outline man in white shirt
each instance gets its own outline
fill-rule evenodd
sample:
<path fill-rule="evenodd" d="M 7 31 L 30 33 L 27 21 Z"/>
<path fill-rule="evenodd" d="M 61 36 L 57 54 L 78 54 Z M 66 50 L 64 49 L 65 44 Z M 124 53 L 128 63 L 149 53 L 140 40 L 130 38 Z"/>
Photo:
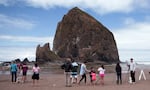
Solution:
<path fill-rule="evenodd" d="M 129 65 L 130 65 L 129 69 L 130 67 L 130 71 L 132 82 L 133 83 L 135 83 L 135 74 L 136 64 L 137 63 L 133 62 L 133 58 L 130 59 L 131 61 Z"/>
<path fill-rule="evenodd" d="M 88 63 L 86 61 L 82 63 L 80 69 L 80 74 L 82 77 L 79 82 L 80 85 L 80 83 L 84 78 L 85 85 L 86 83 L 86 72 L 88 72 L 87 68 L 86 67 L 85 63 Z"/>

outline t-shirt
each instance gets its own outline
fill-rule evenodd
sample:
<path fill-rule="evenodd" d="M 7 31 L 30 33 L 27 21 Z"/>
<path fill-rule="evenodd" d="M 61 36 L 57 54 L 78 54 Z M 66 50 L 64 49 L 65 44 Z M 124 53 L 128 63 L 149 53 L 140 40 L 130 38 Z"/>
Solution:
<path fill-rule="evenodd" d="M 104 74 L 105 72 L 105 68 L 104 70 L 101 66 L 99 69 L 98 67 L 99 74 Z"/>
<path fill-rule="evenodd" d="M 39 72 L 40 68 L 38 67 L 33 67 L 33 69 L 32 69 L 35 74 L 39 74 Z"/>
<path fill-rule="evenodd" d="M 91 74 L 92 78 L 92 80 L 96 80 L 96 73 L 92 72 Z"/>
<path fill-rule="evenodd" d="M 80 75 L 82 75 L 86 73 L 86 65 L 85 64 L 81 64 L 80 73 Z"/>
<path fill-rule="evenodd" d="M 17 72 L 17 65 L 15 64 L 11 64 L 11 72 Z"/>
<path fill-rule="evenodd" d="M 130 64 L 130 71 L 135 71 L 136 67 L 136 64 L 134 62 L 130 62 L 129 66 Z"/>
<path fill-rule="evenodd" d="M 22 67 L 22 71 L 25 72 L 27 72 L 28 68 L 27 65 L 23 65 Z"/>
<path fill-rule="evenodd" d="M 72 72 L 77 72 L 78 68 L 78 64 L 75 62 L 73 62 L 72 65 Z"/>

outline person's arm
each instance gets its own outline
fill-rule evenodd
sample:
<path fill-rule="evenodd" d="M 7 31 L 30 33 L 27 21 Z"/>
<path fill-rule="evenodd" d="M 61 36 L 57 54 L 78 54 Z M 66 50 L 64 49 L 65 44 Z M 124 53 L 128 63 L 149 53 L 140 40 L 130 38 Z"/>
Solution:
<path fill-rule="evenodd" d="M 117 67 L 116 65 L 115 70 L 117 73 Z"/>
<path fill-rule="evenodd" d="M 11 74 L 12 67 L 10 64 L 10 72 Z"/>
<path fill-rule="evenodd" d="M 63 64 L 62 66 L 61 64 L 61 69 L 65 69 L 65 64 Z"/>
<path fill-rule="evenodd" d="M 135 72 L 136 67 L 136 63 L 134 63 L 134 66 L 133 71 Z"/>
<path fill-rule="evenodd" d="M 42 72 L 41 71 L 40 67 L 38 67 L 38 73 Z"/>
<path fill-rule="evenodd" d="M 86 64 L 84 67 L 86 72 L 91 72 L 86 68 Z"/>
<path fill-rule="evenodd" d="M 16 71 L 18 71 L 18 66 L 16 64 L 15 68 L 16 66 Z"/>

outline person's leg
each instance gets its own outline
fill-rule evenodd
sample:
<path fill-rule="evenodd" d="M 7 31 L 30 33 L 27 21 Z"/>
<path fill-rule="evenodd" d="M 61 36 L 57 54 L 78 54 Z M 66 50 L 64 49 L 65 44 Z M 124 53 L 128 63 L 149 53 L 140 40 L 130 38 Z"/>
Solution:
<path fill-rule="evenodd" d="M 36 84 L 37 83 L 36 85 L 38 85 L 39 81 L 39 74 L 37 74 Z"/>
<path fill-rule="evenodd" d="M 69 86 L 72 86 L 72 78 L 70 78 L 71 74 L 71 72 L 68 72 L 68 74 Z M 73 76 L 73 78 L 74 78 L 74 77 Z"/>
<path fill-rule="evenodd" d="M 65 72 L 65 77 L 66 75 L 65 79 L 66 77 L 65 83 L 66 81 L 66 87 L 68 85 L 67 82 L 68 84 L 67 79 L 67 72 Z"/>
<path fill-rule="evenodd" d="M 104 74 L 102 74 L 101 77 L 101 85 L 104 85 Z"/>
<path fill-rule="evenodd" d="M 119 84 L 119 74 L 117 72 L 117 79 L 116 83 Z"/>
<path fill-rule="evenodd" d="M 86 85 L 86 74 L 84 74 L 84 77 L 85 81 L 84 81 Z"/>
<path fill-rule="evenodd" d="M 90 81 L 92 85 L 92 75 L 90 75 Z"/>
<path fill-rule="evenodd" d="M 17 79 L 17 72 L 14 72 L 15 79 L 15 83 Z"/>
<path fill-rule="evenodd" d="M 100 80 L 100 85 L 102 85 L 102 79 L 103 79 L 101 75 Z"/>
<path fill-rule="evenodd" d="M 13 82 L 14 77 L 14 73 L 12 71 L 11 73 L 11 81 Z"/>
<path fill-rule="evenodd" d="M 75 77 L 75 83 L 77 83 L 77 77 Z"/>
<path fill-rule="evenodd" d="M 33 86 L 35 83 L 35 79 L 33 79 Z"/>
<path fill-rule="evenodd" d="M 69 72 L 65 72 L 66 74 L 66 86 L 69 86 L 70 79 Z"/>
<path fill-rule="evenodd" d="M 102 85 L 104 85 L 104 75 L 102 78 Z"/>
<path fill-rule="evenodd" d="M 26 80 L 27 76 L 27 72 L 25 72 L 24 77 L 24 83 Z"/>
<path fill-rule="evenodd" d="M 80 82 L 84 79 L 84 75 L 83 74 L 79 82 L 80 85 Z"/>
<path fill-rule="evenodd" d="M 120 76 L 120 84 L 122 84 L 122 74 L 118 75 Z"/>
<path fill-rule="evenodd" d="M 135 72 L 133 72 L 133 82 L 135 82 Z"/>
<path fill-rule="evenodd" d="M 132 70 L 131 72 L 131 77 L 133 83 L 134 81 L 134 74 Z"/>

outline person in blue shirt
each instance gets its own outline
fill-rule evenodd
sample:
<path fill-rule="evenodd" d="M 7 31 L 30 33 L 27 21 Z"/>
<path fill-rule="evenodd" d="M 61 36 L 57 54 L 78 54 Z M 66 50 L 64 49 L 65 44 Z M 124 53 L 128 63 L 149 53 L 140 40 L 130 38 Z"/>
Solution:
<path fill-rule="evenodd" d="M 10 66 L 10 68 L 12 79 L 11 77 L 12 82 L 16 82 L 17 76 L 17 66 L 14 61 L 13 61 Z"/>

